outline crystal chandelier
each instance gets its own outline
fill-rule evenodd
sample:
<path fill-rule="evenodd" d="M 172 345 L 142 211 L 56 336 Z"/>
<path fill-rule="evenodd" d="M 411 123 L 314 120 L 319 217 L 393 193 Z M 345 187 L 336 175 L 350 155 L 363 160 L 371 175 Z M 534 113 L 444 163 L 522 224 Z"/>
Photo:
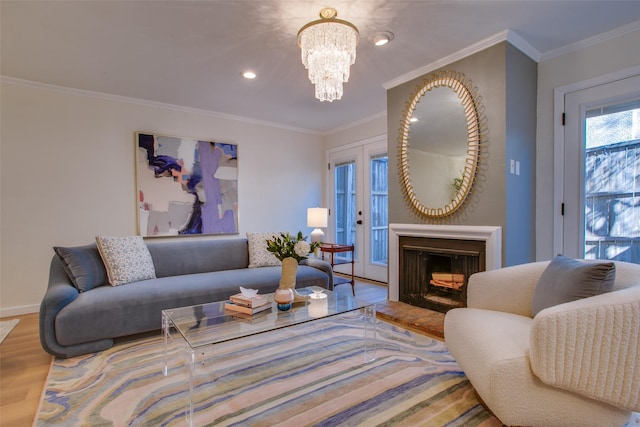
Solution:
<path fill-rule="evenodd" d="M 349 22 L 337 19 L 337 11 L 332 8 L 325 8 L 320 11 L 320 20 L 313 21 L 307 24 L 300 29 L 297 36 L 298 45 L 300 46 L 302 63 L 308 71 L 308 77 L 315 86 L 315 97 L 321 101 L 331 101 L 341 99 L 343 92 L 343 83 L 348 81 L 351 65 L 355 63 L 357 45 L 359 40 L 359 33 L 357 28 Z"/>

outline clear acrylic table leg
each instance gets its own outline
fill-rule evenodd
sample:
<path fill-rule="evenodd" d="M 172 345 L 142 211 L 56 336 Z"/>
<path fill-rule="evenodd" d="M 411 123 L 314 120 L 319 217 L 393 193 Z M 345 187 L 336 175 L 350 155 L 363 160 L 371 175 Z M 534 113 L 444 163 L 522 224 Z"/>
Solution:
<path fill-rule="evenodd" d="M 194 399 L 195 362 L 195 353 L 186 342 L 184 342 L 185 360 L 185 364 L 186 374 L 189 378 L 189 409 L 187 415 L 188 426 L 193 427 Z M 170 335 L 173 324 L 167 315 L 163 311 L 162 316 L 162 323 L 164 355 L 163 375 L 168 376 L 169 355 L 169 341 L 173 341 L 171 335 Z"/>
<path fill-rule="evenodd" d="M 372 304 L 362 309 L 364 325 L 364 362 L 368 363 L 376 360 L 376 346 L 377 342 L 376 329 L 376 306 Z"/>
<path fill-rule="evenodd" d="M 188 423 L 190 427 L 193 427 L 194 400 L 194 391 L 195 369 L 195 353 L 189 346 L 185 346 L 186 358 L 185 363 L 185 367 L 188 371 L 189 381 L 189 402 Z"/>
<path fill-rule="evenodd" d="M 168 342 L 170 331 L 170 324 L 169 326 L 170 321 L 164 312 L 162 314 L 162 324 L 163 338 L 164 356 L 164 360 L 163 375 L 166 376 L 168 375 Z"/>

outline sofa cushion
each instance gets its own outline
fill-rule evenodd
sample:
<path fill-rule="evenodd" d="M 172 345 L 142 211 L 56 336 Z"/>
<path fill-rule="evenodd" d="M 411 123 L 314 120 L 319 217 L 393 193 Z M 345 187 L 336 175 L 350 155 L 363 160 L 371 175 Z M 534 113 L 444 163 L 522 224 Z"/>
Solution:
<path fill-rule="evenodd" d="M 150 253 L 141 236 L 116 237 L 96 236 L 96 243 L 102 259 L 105 265 L 109 282 L 113 286 L 117 286 L 138 281 L 155 278 L 155 271 L 153 262 Z"/>
<path fill-rule="evenodd" d="M 267 250 L 267 245 L 266 241 L 280 235 L 280 232 L 262 233 L 249 233 L 248 231 L 247 236 L 249 252 L 249 268 L 273 266 L 277 266 L 281 265 L 281 261 L 272 253 Z"/>
<path fill-rule="evenodd" d="M 615 264 L 611 262 L 592 262 L 575 259 L 558 254 L 549 264 L 543 272 L 537 283 L 532 300 L 532 312 L 533 316 L 537 315 L 540 311 L 546 308 L 611 291 L 615 281 Z"/>
<path fill-rule="evenodd" d="M 91 245 L 72 247 L 59 247 L 57 246 L 53 248 L 60 260 L 65 271 L 73 284 L 81 293 L 92 289 L 96 287 L 108 284 L 107 273 L 96 244 Z"/>
<path fill-rule="evenodd" d="M 157 278 L 234 269 L 247 268 L 249 263 L 247 239 L 242 238 L 206 239 L 178 238 L 170 242 L 160 241 L 146 242 L 153 261 Z"/>

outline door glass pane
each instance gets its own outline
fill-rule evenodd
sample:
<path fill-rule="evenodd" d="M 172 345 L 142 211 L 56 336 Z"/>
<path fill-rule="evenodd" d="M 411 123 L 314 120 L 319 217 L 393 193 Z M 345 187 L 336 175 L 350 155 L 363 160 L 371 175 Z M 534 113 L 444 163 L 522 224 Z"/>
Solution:
<path fill-rule="evenodd" d="M 373 157 L 370 161 L 371 204 L 370 209 L 371 214 L 370 245 L 371 263 L 382 264 L 386 265 L 388 262 L 388 241 L 388 158 L 385 153 L 384 155 Z"/>
<path fill-rule="evenodd" d="M 356 231 L 356 166 L 354 161 L 335 165 L 335 204 L 336 210 L 335 217 L 336 243 L 343 244 L 355 245 Z M 346 252 L 340 254 L 341 258 L 351 260 L 351 254 Z"/>
<path fill-rule="evenodd" d="M 585 167 L 585 259 L 612 259 L 640 263 L 640 194 L 636 191 L 640 189 L 640 100 L 610 106 L 586 111 L 585 136 L 586 148 Z"/>

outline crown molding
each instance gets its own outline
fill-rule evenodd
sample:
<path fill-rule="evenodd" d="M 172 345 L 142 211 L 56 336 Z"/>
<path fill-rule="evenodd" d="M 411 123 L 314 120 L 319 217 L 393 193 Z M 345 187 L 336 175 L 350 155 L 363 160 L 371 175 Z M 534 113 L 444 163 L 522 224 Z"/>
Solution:
<path fill-rule="evenodd" d="M 387 111 L 385 110 L 369 116 L 358 120 L 335 128 L 322 134 L 322 136 L 326 137 L 358 126 L 387 116 Z"/>
<path fill-rule="evenodd" d="M 576 51 L 611 40 L 636 31 L 640 30 L 640 21 L 637 21 L 630 23 L 614 29 L 588 38 L 544 53 L 541 57 L 541 61 L 545 61 L 551 59 L 565 55 L 572 52 Z"/>
<path fill-rule="evenodd" d="M 464 58 L 488 48 L 504 41 L 508 41 L 535 61 L 539 61 L 540 53 L 536 50 L 517 34 L 512 30 L 505 30 L 482 40 L 452 54 L 420 68 L 405 74 L 383 84 L 383 88 L 387 90 L 424 75 L 430 72 Z"/>
<path fill-rule="evenodd" d="M 541 62 L 542 55 L 539 51 L 532 46 L 514 30 L 507 30 L 506 40 L 511 44 L 517 48 L 526 55 L 528 56 L 537 63 Z"/>
<path fill-rule="evenodd" d="M 189 107 L 130 97 L 67 87 L 17 78 L 3 75 L 0 75 L 0 82 L 3 83 L 24 86 L 32 88 L 72 95 L 98 99 L 109 101 L 162 109 L 205 116 L 215 118 L 235 121 L 255 125 L 264 126 L 308 134 L 321 136 L 323 132 L 302 128 L 288 126 L 273 122 L 265 121 L 208 110 Z"/>
<path fill-rule="evenodd" d="M 516 32 L 512 30 L 506 30 L 489 37 L 450 55 L 411 72 L 405 74 L 383 84 L 383 88 L 387 90 L 400 85 L 442 67 L 492 46 L 503 41 L 507 41 L 538 63 L 614 39 L 633 32 L 640 30 L 640 21 L 635 21 L 612 30 L 544 53 L 541 53 L 534 48 Z"/>

